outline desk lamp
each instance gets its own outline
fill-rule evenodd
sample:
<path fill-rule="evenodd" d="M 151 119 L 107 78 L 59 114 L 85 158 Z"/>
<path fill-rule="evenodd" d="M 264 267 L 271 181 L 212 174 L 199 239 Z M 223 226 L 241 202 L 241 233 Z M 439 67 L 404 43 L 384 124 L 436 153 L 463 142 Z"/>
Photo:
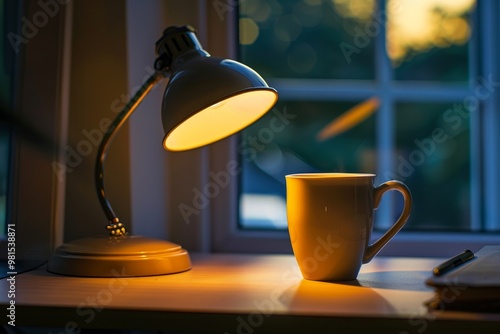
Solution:
<path fill-rule="evenodd" d="M 127 276 L 145 276 L 169 274 L 185 271 L 192 267 L 188 252 L 179 245 L 166 241 L 143 237 L 129 235 L 112 208 L 106 196 L 104 185 L 104 163 L 108 149 L 114 135 L 153 87 L 164 78 L 169 78 L 162 102 L 162 119 L 165 132 L 163 147 L 170 151 L 183 151 L 197 148 L 225 138 L 243 129 L 257 120 L 273 107 L 279 95 L 252 69 L 233 60 L 212 58 L 201 46 L 192 27 L 168 27 L 156 44 L 155 72 L 139 89 L 112 123 L 103 137 L 98 150 L 95 168 L 95 183 L 99 200 L 108 220 L 106 227 L 109 235 L 84 238 L 60 245 L 51 256 L 48 263 L 48 271 L 59 274 L 75 276 L 100 277 Z"/>

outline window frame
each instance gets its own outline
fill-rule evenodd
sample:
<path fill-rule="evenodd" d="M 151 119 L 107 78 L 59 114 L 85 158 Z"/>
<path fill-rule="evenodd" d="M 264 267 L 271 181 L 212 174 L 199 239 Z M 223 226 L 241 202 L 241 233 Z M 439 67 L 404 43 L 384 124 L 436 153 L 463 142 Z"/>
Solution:
<path fill-rule="evenodd" d="M 17 271 L 28 269 L 46 261 L 55 244 L 62 242 L 65 180 L 57 176 L 51 164 L 64 156 L 63 148 L 65 143 L 68 100 L 68 88 L 69 36 L 66 28 L 71 25 L 71 17 L 72 3 L 59 6 L 58 15 L 50 16 L 45 24 L 40 26 L 36 34 L 20 47 L 17 61 L 18 73 L 14 83 L 14 94 L 12 108 L 19 117 L 42 134 L 49 146 L 40 146 L 20 135 L 12 134 L 7 207 L 7 224 L 13 224 L 16 231 L 16 267 Z M 42 18 L 42 10 L 37 2 L 24 0 L 19 2 L 20 15 L 28 20 L 36 15 Z M 1 253 L 0 258 L 5 259 L 7 255 L 7 240 L 3 239 L 0 243 Z M 44 66 L 39 66 L 42 60 Z"/>
<path fill-rule="evenodd" d="M 500 215 L 500 208 L 496 205 L 500 200 L 499 173 L 494 168 L 500 165 L 498 144 L 500 140 L 500 117 L 495 110 L 500 100 L 497 92 L 481 104 L 482 111 L 474 115 L 471 122 L 471 137 L 477 136 L 478 140 L 471 149 L 471 166 L 474 177 L 470 182 L 477 185 L 476 190 L 472 191 L 471 201 L 475 202 L 471 220 L 478 222 L 483 219 L 485 226 L 498 226 Z M 228 185 L 210 203 L 209 211 L 212 233 L 212 250 L 220 252 L 284 253 L 292 252 L 287 231 L 246 231 L 238 228 L 238 202 L 240 185 L 236 174 Z M 376 68 L 383 72 L 375 83 L 343 82 L 341 87 L 335 83 L 326 83 L 321 80 L 306 80 L 318 98 L 327 98 L 332 99 L 336 97 L 367 98 L 373 96 L 380 88 L 390 85 L 394 88 L 384 98 L 377 121 L 377 129 L 386 124 L 392 124 L 392 105 L 394 101 L 412 97 L 415 93 L 414 83 L 390 83 L 391 66 L 385 52 L 385 31 L 376 36 Z M 381 255 L 394 256 L 428 256 L 447 257 L 464 248 L 476 250 L 487 244 L 498 243 L 500 239 L 498 233 L 420 232 L 402 231 L 381 251 Z M 475 82 L 478 75 L 491 74 L 494 80 L 499 77 L 499 69 L 494 60 L 500 56 L 499 45 L 495 38 L 499 36 L 500 25 L 495 21 L 496 14 L 500 14 L 500 5 L 491 0 L 478 2 L 472 19 L 475 26 L 474 32 L 475 36 L 470 43 L 470 82 Z M 210 171 L 222 171 L 226 169 L 226 164 L 231 161 L 239 162 L 237 152 L 238 140 L 235 136 L 227 140 L 212 146 L 208 158 Z M 419 95 L 425 95 L 428 101 L 438 101 L 443 102 L 460 100 L 474 93 L 475 85 L 447 88 L 436 94 L 434 87 L 427 85 L 418 88 Z M 280 97 L 293 98 L 302 98 L 298 80 L 290 79 L 266 79 L 270 85 L 278 90 Z M 392 170 L 393 159 L 390 155 L 379 158 L 378 170 Z M 235 58 L 237 45 L 229 38 L 226 47 L 226 55 Z M 378 147 L 386 147 L 394 139 L 390 137 L 377 142 Z M 237 10 L 233 16 L 233 28 L 218 32 L 230 35 L 236 25 Z M 390 207 L 378 214 L 381 220 L 390 211 Z M 485 155 L 479 147 L 479 140 L 485 143 L 484 152 L 491 152 Z M 384 11 L 384 1 L 380 0 L 379 8 Z M 471 66 L 477 63 L 478 58 L 482 59 L 478 68 Z M 373 237 L 378 238 L 382 233 L 375 231 Z M 484 195 L 484 201 L 481 201 L 481 191 Z M 486 176 L 481 179 L 479 171 Z M 477 230 L 479 226 L 472 226 L 473 230 Z"/>

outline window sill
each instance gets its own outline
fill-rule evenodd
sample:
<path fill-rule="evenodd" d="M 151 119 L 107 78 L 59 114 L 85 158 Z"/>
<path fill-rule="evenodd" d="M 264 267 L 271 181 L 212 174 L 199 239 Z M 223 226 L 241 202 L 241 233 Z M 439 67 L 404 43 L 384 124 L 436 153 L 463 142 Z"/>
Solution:
<path fill-rule="evenodd" d="M 380 253 L 381 256 L 395 256 L 418 257 L 450 257 L 459 253 L 465 249 L 469 249 L 474 252 L 486 245 L 500 244 L 500 234 L 487 233 L 455 232 L 429 232 L 401 231 L 385 246 Z M 373 240 L 378 239 L 384 232 L 377 231 L 373 233 Z"/>
<path fill-rule="evenodd" d="M 491 245 L 500 244 L 500 233 L 447 232 L 432 232 L 400 231 L 381 251 L 379 256 L 412 257 L 434 257 L 447 258 L 455 255 L 465 249 L 469 249 L 474 252 L 487 245 Z M 221 252 L 257 253 L 262 254 L 269 253 L 292 254 L 288 232 L 284 231 L 242 230 L 235 229 L 227 231 L 224 241 L 220 243 L 216 251 Z M 372 242 L 382 236 L 383 231 L 374 231 L 372 234 Z"/>

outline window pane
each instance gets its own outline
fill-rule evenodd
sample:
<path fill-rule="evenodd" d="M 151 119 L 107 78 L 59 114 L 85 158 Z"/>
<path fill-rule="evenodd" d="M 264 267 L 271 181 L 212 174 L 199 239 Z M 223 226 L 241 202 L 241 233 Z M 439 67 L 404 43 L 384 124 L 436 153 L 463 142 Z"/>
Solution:
<path fill-rule="evenodd" d="M 472 29 L 471 18 L 475 5 L 475 0 L 427 0 L 423 1 L 405 0 L 389 0 L 387 4 L 388 15 L 387 24 L 387 50 L 395 69 L 394 78 L 400 80 L 454 81 L 466 82 L 469 78 L 469 43 Z"/>
<path fill-rule="evenodd" d="M 243 163 L 242 194 L 240 198 L 240 221 L 243 227 L 274 228 L 286 228 L 285 183 L 285 175 L 293 173 L 316 172 L 376 172 L 375 147 L 375 118 L 373 114 L 376 110 L 378 104 L 371 99 L 360 104 L 342 101 L 330 102 L 306 101 L 280 101 L 274 110 L 243 132 L 238 150 Z M 346 117 L 346 110 L 351 115 L 362 115 L 356 119 Z"/>
<path fill-rule="evenodd" d="M 239 22 L 240 36 L 240 59 L 260 73 L 263 77 L 296 78 L 369 79 L 374 79 L 374 45 L 371 41 L 373 34 L 364 32 L 371 27 L 375 0 L 356 1 L 334 0 L 329 1 L 313 0 L 290 0 L 284 1 L 262 0 L 240 1 L 240 18 Z"/>
<path fill-rule="evenodd" d="M 8 177 L 7 173 L 7 169 L 9 158 L 8 148 L 9 146 L 9 138 L 6 125 L 4 125 L 3 116 L 6 112 L 5 108 L 8 106 L 9 88 L 9 77 L 6 68 L 7 66 L 5 57 L 6 41 L 4 27 L 6 16 L 3 0 L 0 0 L 0 36 L 4 36 L 2 39 L 2 44 L 0 56 L 0 138 L 0 237 L 5 235 L 6 214 L 7 210 L 6 206 L 7 200 L 7 181 Z"/>
<path fill-rule="evenodd" d="M 470 121 L 469 112 L 458 103 L 454 104 L 422 103 L 401 103 L 396 106 L 396 166 L 395 173 L 399 179 L 404 181 L 413 193 L 414 209 L 406 227 L 408 229 L 445 230 L 468 230 L 470 226 L 470 207 L 471 203 L 470 180 Z"/>
<path fill-rule="evenodd" d="M 292 93 L 286 91 L 288 80 L 278 81 L 287 98 L 298 89 L 305 101 L 299 101 L 297 96 L 287 102 L 281 98 L 277 110 L 286 110 L 296 116 L 281 132 L 269 131 L 273 113 L 244 132 L 240 144 L 240 152 L 244 164 L 240 202 L 240 226 L 249 227 L 286 228 L 285 174 L 302 172 L 369 172 L 404 181 L 412 191 L 415 207 L 405 230 L 471 230 L 471 211 L 477 213 L 482 209 L 477 207 L 481 193 L 478 183 L 481 175 L 471 175 L 471 171 L 480 171 L 480 163 L 471 160 L 471 144 L 479 148 L 478 138 L 471 136 L 470 120 L 466 110 L 458 110 L 464 86 L 453 84 L 470 82 L 470 69 L 478 68 L 478 64 L 471 63 L 479 53 L 471 47 L 478 47 L 478 41 L 470 42 L 475 0 L 387 0 L 383 11 L 375 8 L 375 4 L 381 2 L 336 0 L 326 1 L 256 1 L 259 5 L 280 3 L 279 11 L 267 13 L 264 22 L 257 19 L 263 7 L 253 8 L 250 2 L 241 2 L 240 18 L 250 20 L 240 22 L 241 36 L 240 55 L 242 60 L 258 70 L 264 77 L 293 78 L 323 78 L 333 92 L 331 96 L 320 96 L 326 101 L 312 101 L 314 95 L 307 80 L 294 80 Z M 361 32 L 371 41 L 357 53 L 351 53 L 352 62 L 346 65 L 345 53 L 343 64 L 324 57 L 317 58 L 326 61 L 300 74 L 289 65 L 287 51 L 298 39 L 302 43 L 318 43 L 318 49 L 329 44 L 316 38 L 338 34 L 337 47 L 344 41 L 359 48 Z M 331 32 L 333 26 L 314 26 L 322 33 L 305 35 L 313 27 L 302 27 L 297 39 L 289 42 L 282 51 L 272 48 L 279 44 L 274 35 L 275 21 L 300 4 L 310 6 L 321 6 L 324 16 L 329 9 L 342 23 Z M 344 79 L 375 79 L 372 83 L 374 98 L 353 102 L 337 100 L 368 94 L 366 87 L 346 85 Z M 381 66 L 374 75 L 375 46 L 377 42 L 377 52 L 387 50 L 393 68 Z M 442 81 L 430 95 L 434 102 L 428 101 L 425 93 L 416 93 L 423 83 L 414 84 L 410 81 Z M 386 17 L 386 50 L 382 46 L 384 39 L 372 30 Z M 255 40 L 245 42 L 247 25 L 253 20 L 255 24 Z M 384 201 L 393 201 L 392 209 L 396 211 L 401 207 L 399 196 L 384 196 Z M 390 155 L 396 158 L 393 171 L 382 170 L 391 163 Z M 405 89 L 398 90 L 397 80 L 406 80 Z M 376 115 L 379 103 L 383 103 L 382 114 Z M 339 117 L 346 114 L 362 116 L 356 122 L 356 117 Z M 451 94 L 456 97 L 457 103 L 448 102 Z M 365 17 L 361 8 L 369 8 Z M 356 126 L 346 126 L 348 119 Z M 318 140 L 318 133 L 323 133 L 323 140 Z M 376 162 L 381 157 L 386 157 L 387 161 Z M 347 128 L 339 132 L 339 124 Z M 385 216 L 389 211 L 379 210 Z M 475 229 L 481 222 L 474 222 Z"/>
<path fill-rule="evenodd" d="M 8 168 L 9 164 L 9 159 L 10 137 L 8 127 L 4 124 L 2 115 L 6 115 L 7 109 L 10 105 L 11 85 L 10 86 L 11 77 L 9 72 L 13 70 L 12 66 L 6 56 L 13 54 L 10 43 L 6 37 L 7 33 L 6 28 L 8 29 L 10 24 L 12 24 L 14 20 L 12 13 L 8 14 L 7 4 L 0 0 L 0 36 L 3 36 L 0 55 L 0 143 L 0 237 L 5 235 L 7 209 L 6 205 L 7 201 Z"/>
<path fill-rule="evenodd" d="M 4 235 L 6 224 L 6 217 L 7 209 L 6 205 L 7 201 L 7 189 L 8 173 L 9 151 L 9 137 L 8 132 L 6 128 L 0 125 L 0 236 Z"/>

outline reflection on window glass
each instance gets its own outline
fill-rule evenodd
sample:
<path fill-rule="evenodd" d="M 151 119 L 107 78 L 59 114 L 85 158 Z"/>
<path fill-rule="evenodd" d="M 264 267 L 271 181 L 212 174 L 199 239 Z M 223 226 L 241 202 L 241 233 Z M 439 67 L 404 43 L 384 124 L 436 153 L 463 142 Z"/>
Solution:
<path fill-rule="evenodd" d="M 396 166 L 394 171 L 398 178 L 406 183 L 412 191 L 415 208 L 407 225 L 407 229 L 446 230 L 468 230 L 470 222 L 470 122 L 469 112 L 464 108 L 457 110 L 458 103 L 454 104 L 448 103 L 401 103 L 396 106 Z"/>
<path fill-rule="evenodd" d="M 482 209 L 473 206 L 471 193 L 478 194 L 482 189 L 470 180 L 477 180 L 482 176 L 470 174 L 480 164 L 471 159 L 471 145 L 479 147 L 478 129 L 472 127 L 469 117 L 454 117 L 448 111 L 465 98 L 464 87 L 474 85 L 470 76 L 471 61 L 470 50 L 479 43 L 469 41 L 474 36 L 471 23 L 476 4 L 474 0 L 387 0 L 382 10 L 375 7 L 381 1 L 317 0 L 262 0 L 240 2 L 240 59 L 254 68 L 273 84 L 274 78 L 294 78 L 293 87 L 272 112 L 244 132 L 240 140 L 239 153 L 244 164 L 240 201 L 240 225 L 246 228 L 286 228 L 285 174 L 304 172 L 368 172 L 378 174 L 379 180 L 400 179 L 411 188 L 415 208 L 405 230 L 470 230 L 472 225 L 479 226 L 478 222 L 471 223 L 471 213 Z M 314 95 L 307 79 L 321 78 L 332 91 L 332 97 Z M 304 45 L 314 51 L 301 53 L 296 67 L 293 50 Z M 375 61 L 386 55 L 393 65 L 375 69 Z M 348 62 L 342 48 L 346 43 L 357 48 Z M 363 90 L 345 80 L 366 80 Z M 276 80 L 278 90 L 288 88 L 289 80 Z M 417 89 L 432 90 L 432 101 Z M 392 196 L 393 208 L 400 208 L 398 196 Z M 407 89 L 393 90 L 404 79 Z M 440 85 L 431 82 L 427 87 L 425 81 L 440 81 Z M 291 92 L 300 91 L 300 96 L 290 96 Z M 450 102 L 450 92 L 454 94 L 455 103 Z"/>
<path fill-rule="evenodd" d="M 4 235 L 6 224 L 6 215 L 7 207 L 6 209 L 7 197 L 7 190 L 9 151 L 9 138 L 7 129 L 6 129 L 0 125 L 0 236 Z"/>
<path fill-rule="evenodd" d="M 373 43 L 365 42 L 360 46 L 357 42 L 357 36 L 371 21 L 375 0 L 357 1 L 334 0 L 328 1 L 314 0 L 294 1 L 262 0 L 240 1 L 240 18 L 239 22 L 241 58 L 251 67 L 255 69 L 264 77 L 297 78 L 371 79 L 374 77 Z"/>
<path fill-rule="evenodd" d="M 5 234 L 7 210 L 7 190 L 8 176 L 9 154 L 9 146 L 10 137 L 8 129 L 0 120 L 0 236 L 4 236 Z M 1 113 L 5 113 L 9 105 L 11 92 L 10 85 L 10 73 L 11 69 L 6 58 L 6 48 L 11 47 L 6 38 L 3 38 L 1 43 L 0 62 L 0 108 L 2 108 Z M 6 36 L 5 27 L 6 14 L 4 1 L 0 0 L 0 36 Z"/>
<path fill-rule="evenodd" d="M 401 80 L 454 81 L 468 81 L 468 53 L 471 30 L 470 16 L 475 4 L 475 0 L 390 0 L 387 4 L 387 51 L 395 69 L 395 78 Z"/>
<path fill-rule="evenodd" d="M 373 114 L 377 108 L 377 103 L 372 99 L 359 103 L 346 102 L 290 101 L 280 101 L 276 107 L 261 120 L 243 132 L 238 150 L 243 161 L 243 184 L 244 194 L 241 198 L 241 221 L 243 226 L 275 227 L 286 228 L 286 220 L 284 208 L 285 186 L 285 174 L 328 171 L 333 172 L 376 172 L 375 135 L 375 118 Z"/>

